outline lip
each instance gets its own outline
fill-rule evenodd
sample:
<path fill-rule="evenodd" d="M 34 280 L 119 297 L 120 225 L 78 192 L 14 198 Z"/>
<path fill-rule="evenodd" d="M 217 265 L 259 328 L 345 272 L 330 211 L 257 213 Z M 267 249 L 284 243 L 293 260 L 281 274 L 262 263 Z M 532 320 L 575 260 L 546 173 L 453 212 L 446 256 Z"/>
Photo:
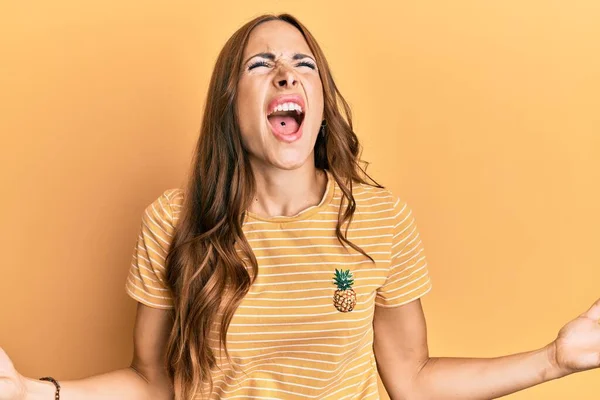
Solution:
<path fill-rule="evenodd" d="M 270 109 L 271 111 L 277 106 L 284 103 L 291 102 L 297 103 L 301 106 L 304 113 L 304 118 L 297 132 L 290 134 L 285 135 L 277 133 L 273 130 L 273 128 L 266 115 L 267 123 L 272 134 L 279 140 L 286 143 L 290 143 L 294 142 L 298 140 L 302 137 L 304 120 L 306 120 L 306 108 L 304 100 L 301 95 L 293 94 L 287 95 L 281 95 L 276 97 L 269 102 L 267 110 L 267 115 Z"/>

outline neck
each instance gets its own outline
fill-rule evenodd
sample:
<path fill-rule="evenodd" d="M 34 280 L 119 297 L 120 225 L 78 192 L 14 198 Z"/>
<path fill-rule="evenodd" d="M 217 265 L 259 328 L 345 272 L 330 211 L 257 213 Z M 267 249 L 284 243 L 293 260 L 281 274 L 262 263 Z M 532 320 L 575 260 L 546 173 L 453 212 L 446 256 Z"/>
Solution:
<path fill-rule="evenodd" d="M 325 192 L 327 185 L 327 177 L 325 171 L 316 169 L 312 162 L 295 170 L 276 169 L 272 167 L 268 168 L 261 168 L 261 166 L 252 166 L 256 184 L 256 190 L 249 211 L 262 217 L 293 216 L 308 208 L 319 204 Z"/>

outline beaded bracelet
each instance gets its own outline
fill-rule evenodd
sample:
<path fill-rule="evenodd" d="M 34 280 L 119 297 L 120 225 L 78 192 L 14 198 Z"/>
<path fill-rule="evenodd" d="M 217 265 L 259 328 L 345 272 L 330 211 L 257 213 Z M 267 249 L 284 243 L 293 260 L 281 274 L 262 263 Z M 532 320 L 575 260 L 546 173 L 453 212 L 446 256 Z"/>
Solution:
<path fill-rule="evenodd" d="M 53 382 L 52 383 L 55 385 L 56 389 L 55 396 L 55 400 L 59 400 L 60 398 L 60 386 L 59 384 L 54 378 L 50 377 L 43 377 L 38 380 Z"/>

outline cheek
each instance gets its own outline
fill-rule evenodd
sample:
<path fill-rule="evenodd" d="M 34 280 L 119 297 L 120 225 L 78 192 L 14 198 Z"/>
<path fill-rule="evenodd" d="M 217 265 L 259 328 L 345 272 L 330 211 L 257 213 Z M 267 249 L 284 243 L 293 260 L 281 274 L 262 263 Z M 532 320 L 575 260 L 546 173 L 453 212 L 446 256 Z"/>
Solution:
<path fill-rule="evenodd" d="M 313 111 L 316 111 L 316 113 L 313 113 L 314 118 L 319 119 L 323 117 L 324 108 L 324 104 L 323 89 L 321 81 L 318 77 L 310 80 L 310 92 L 309 94 L 311 98 L 311 104 Z"/>
<path fill-rule="evenodd" d="M 318 89 L 319 109 L 321 113 L 321 119 L 325 118 L 324 117 L 324 104 L 323 89 L 321 83 L 322 82 L 319 82 Z"/>
<path fill-rule="evenodd" d="M 249 82 L 243 79 L 241 79 L 238 85 L 238 94 L 236 102 L 236 111 L 237 121 L 243 137 L 252 137 L 260 129 L 261 119 L 261 111 L 260 107 L 261 101 L 259 98 L 260 91 Z"/>

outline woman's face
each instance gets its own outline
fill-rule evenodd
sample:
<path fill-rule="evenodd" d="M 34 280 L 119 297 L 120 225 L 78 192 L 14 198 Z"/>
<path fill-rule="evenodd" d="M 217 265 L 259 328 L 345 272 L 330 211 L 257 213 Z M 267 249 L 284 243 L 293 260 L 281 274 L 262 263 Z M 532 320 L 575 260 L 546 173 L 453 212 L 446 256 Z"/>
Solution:
<path fill-rule="evenodd" d="M 298 168 L 309 162 L 314 164 L 313 151 L 323 116 L 324 105 L 322 85 L 314 56 L 300 31 L 284 21 L 270 21 L 261 24 L 252 31 L 243 56 L 242 72 L 238 85 L 236 112 L 244 146 L 251 158 L 253 164 L 259 163 L 260 167 L 272 167 L 289 170 Z"/>

